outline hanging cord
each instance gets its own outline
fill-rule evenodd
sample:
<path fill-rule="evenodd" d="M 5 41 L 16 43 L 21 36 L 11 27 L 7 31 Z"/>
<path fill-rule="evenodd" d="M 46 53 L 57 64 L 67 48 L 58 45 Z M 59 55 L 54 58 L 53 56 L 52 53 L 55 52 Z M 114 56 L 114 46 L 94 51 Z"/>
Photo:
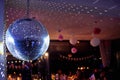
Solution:
<path fill-rule="evenodd" d="M 30 2 L 31 1 L 27 0 L 27 4 L 26 13 L 26 17 L 29 18 L 29 12 Z"/>

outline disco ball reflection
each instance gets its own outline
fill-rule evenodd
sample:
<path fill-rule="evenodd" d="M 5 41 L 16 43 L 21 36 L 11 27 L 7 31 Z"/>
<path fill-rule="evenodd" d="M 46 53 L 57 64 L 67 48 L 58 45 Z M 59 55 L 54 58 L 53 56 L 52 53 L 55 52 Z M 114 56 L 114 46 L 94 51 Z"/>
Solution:
<path fill-rule="evenodd" d="M 5 42 L 7 47 L 9 51 L 14 57 L 18 59 L 27 61 L 30 60 L 34 60 L 38 58 L 44 54 L 47 50 L 48 49 L 50 40 L 49 35 L 47 30 L 41 23 L 34 19 L 28 18 L 24 18 L 26 19 L 19 19 L 13 22 L 8 28 L 6 32 L 6 37 Z"/>

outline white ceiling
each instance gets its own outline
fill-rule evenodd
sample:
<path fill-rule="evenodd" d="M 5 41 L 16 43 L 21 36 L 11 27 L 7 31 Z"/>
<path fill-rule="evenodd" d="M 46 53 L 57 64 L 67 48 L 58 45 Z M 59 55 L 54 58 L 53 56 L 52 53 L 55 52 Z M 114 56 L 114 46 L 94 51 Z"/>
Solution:
<path fill-rule="evenodd" d="M 30 2 L 30 4 L 29 9 L 26 9 L 27 5 L 27 0 L 5 0 L 5 17 L 6 25 L 8 28 L 10 24 L 17 19 L 22 18 L 26 16 L 26 11 L 29 10 L 30 18 L 34 18 L 42 23 L 47 29 L 51 40 L 57 40 L 60 33 L 61 34 L 62 34 L 64 38 L 64 40 L 68 40 L 73 36 L 79 40 L 89 40 L 93 38 L 93 31 L 95 27 L 100 28 L 101 30 L 101 32 L 95 36 L 101 39 L 101 40 L 116 39 L 120 38 L 120 1 L 118 0 L 29 0 Z M 58 31 L 61 30 L 61 32 Z"/>

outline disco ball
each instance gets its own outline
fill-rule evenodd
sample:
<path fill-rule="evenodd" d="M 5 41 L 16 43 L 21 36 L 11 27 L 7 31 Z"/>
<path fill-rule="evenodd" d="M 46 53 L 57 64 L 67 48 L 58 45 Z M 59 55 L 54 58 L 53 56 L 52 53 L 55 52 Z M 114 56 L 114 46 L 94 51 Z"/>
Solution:
<path fill-rule="evenodd" d="M 48 49 L 50 40 L 49 35 L 46 28 L 40 23 L 34 19 L 28 18 L 24 18 L 26 19 L 19 19 L 13 22 L 8 28 L 6 32 L 6 37 L 5 42 L 7 47 L 9 51 L 14 57 L 19 59 L 22 60 L 27 61 L 31 60 L 35 60 L 44 54 L 47 50 Z"/>

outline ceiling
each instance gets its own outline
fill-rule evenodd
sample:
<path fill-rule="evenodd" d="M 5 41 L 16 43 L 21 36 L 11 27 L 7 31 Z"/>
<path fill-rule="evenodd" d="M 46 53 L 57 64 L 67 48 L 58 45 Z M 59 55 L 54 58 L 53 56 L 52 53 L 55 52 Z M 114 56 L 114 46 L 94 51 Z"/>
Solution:
<path fill-rule="evenodd" d="M 72 62 L 78 62 L 77 65 L 83 63 L 85 63 L 85 65 L 89 65 L 87 64 L 90 63 L 90 66 L 95 66 L 97 62 L 94 63 L 93 61 L 97 61 L 98 58 L 99 61 L 100 54 L 99 47 L 93 47 L 89 44 L 89 40 L 90 40 L 95 36 L 102 40 L 109 40 L 120 39 L 120 0 L 29 0 L 30 2 L 29 6 L 27 0 L 13 0 L 5 0 L 5 19 L 6 29 L 13 22 L 18 19 L 22 18 L 26 18 L 27 14 L 26 14 L 28 10 L 29 14 L 29 17 L 37 20 L 43 24 L 46 28 L 47 29 L 50 36 L 51 41 L 48 50 L 49 54 L 50 52 L 50 57 L 52 68 L 50 69 L 53 69 L 66 66 L 66 63 L 68 67 L 72 67 L 76 65 L 71 65 L 71 63 Z M 71 45 L 68 40 L 72 37 L 73 37 L 80 41 L 81 42 L 76 44 L 78 45 Z M 98 34 L 93 35 L 94 28 L 98 28 L 102 31 Z M 78 50 L 76 54 L 72 54 L 70 50 L 74 47 Z M 61 33 L 62 34 L 64 40 L 60 42 L 59 40 L 58 42 L 58 37 Z M 14 58 L 10 55 L 9 54 L 8 60 L 10 60 Z M 71 53 L 72 57 L 67 56 Z M 115 47 L 119 48 L 119 47 L 115 45 Z M 60 60 L 61 64 L 57 62 L 59 62 Z M 27 5 L 30 8 L 28 9 Z M 97 59 L 96 58 L 92 57 L 97 57 Z M 70 62 L 67 61 L 72 61 Z M 55 67 L 58 66 L 60 67 Z"/>
<path fill-rule="evenodd" d="M 8 28 L 10 24 L 17 19 L 23 18 L 26 17 L 27 10 L 30 18 L 34 18 L 43 24 L 47 29 L 51 40 L 58 40 L 59 33 L 60 34 L 62 34 L 64 40 L 68 40 L 72 37 L 74 36 L 76 39 L 81 40 L 90 40 L 93 36 L 92 34 L 95 27 L 99 28 L 102 31 L 98 34 L 95 34 L 94 37 L 95 36 L 102 40 L 115 39 L 116 39 L 120 38 L 120 0 L 29 0 L 29 6 L 27 2 L 27 0 L 5 0 L 5 17 L 6 25 Z M 29 7 L 27 7 L 28 5 Z"/>

